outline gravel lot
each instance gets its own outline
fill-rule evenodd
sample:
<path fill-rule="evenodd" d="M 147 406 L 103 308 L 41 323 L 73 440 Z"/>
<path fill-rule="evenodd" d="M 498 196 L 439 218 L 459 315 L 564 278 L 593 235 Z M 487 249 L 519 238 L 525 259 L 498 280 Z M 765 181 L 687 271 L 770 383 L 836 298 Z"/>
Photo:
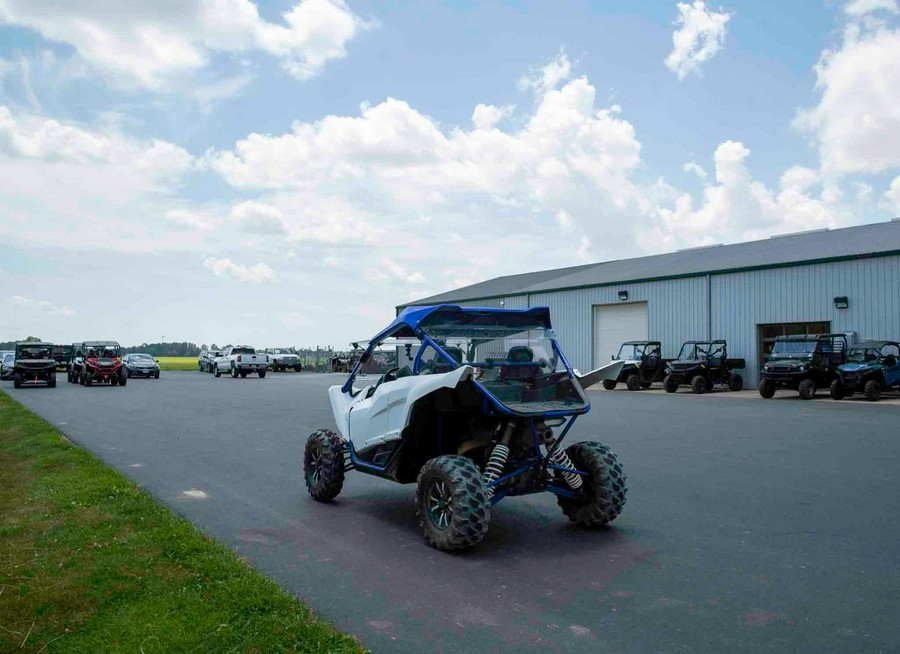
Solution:
<path fill-rule="evenodd" d="M 334 427 L 325 390 L 345 376 L 283 373 L 235 380 L 192 372 L 164 372 L 160 380 L 131 380 L 126 388 L 72 386 L 63 381 L 57 389 L 3 389 L 211 534 L 224 541 L 343 629 L 358 635 L 374 652 L 639 652 L 724 651 L 887 652 L 900 648 L 900 566 L 900 406 L 890 403 L 783 400 L 766 402 L 751 395 L 591 392 L 593 411 L 578 422 L 569 439 L 605 441 L 617 451 L 629 478 L 628 506 L 612 528 L 595 532 L 570 527 L 550 494 L 509 499 L 497 506 L 487 539 L 471 553 L 447 555 L 428 548 L 413 518 L 412 488 L 351 472 L 341 496 L 331 506 L 312 502 L 302 485 L 301 460 L 304 438 L 317 427 Z"/>

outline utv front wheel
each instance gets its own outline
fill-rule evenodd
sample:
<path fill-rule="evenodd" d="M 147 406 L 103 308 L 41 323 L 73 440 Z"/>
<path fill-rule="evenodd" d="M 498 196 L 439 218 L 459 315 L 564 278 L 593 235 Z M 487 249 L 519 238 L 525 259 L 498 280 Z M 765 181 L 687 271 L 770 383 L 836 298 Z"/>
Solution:
<path fill-rule="evenodd" d="M 741 391 L 743 387 L 743 379 L 741 375 L 736 373 L 732 373 L 728 381 L 728 386 L 731 391 L 736 392 Z"/>
<path fill-rule="evenodd" d="M 758 390 L 761 397 L 765 399 L 770 399 L 774 396 L 776 389 L 775 382 L 769 379 L 763 378 L 759 384 Z"/>
<path fill-rule="evenodd" d="M 698 394 L 704 394 L 707 390 L 708 386 L 706 378 L 701 375 L 696 375 L 691 381 L 691 388 L 693 393 Z"/>
<path fill-rule="evenodd" d="M 678 389 L 679 384 L 677 379 L 672 375 L 667 375 L 664 380 L 664 388 L 667 393 L 675 393 Z"/>
<path fill-rule="evenodd" d="M 832 381 L 830 388 L 830 394 L 832 398 L 836 400 L 841 400 L 845 398 L 846 392 L 842 383 L 838 378 Z"/>
<path fill-rule="evenodd" d="M 490 501 L 479 470 L 473 461 L 465 457 L 453 455 L 445 455 L 429 460 L 422 468 L 418 476 L 415 500 L 416 516 L 427 540 L 435 548 L 444 551 L 451 551 L 469 548 L 480 542 L 486 535 L 490 519 Z"/>
<path fill-rule="evenodd" d="M 48 378 L 48 386 L 51 388 L 55 388 L 57 384 L 56 383 L 56 372 L 51 372 Z"/>
<path fill-rule="evenodd" d="M 14 388 L 18 389 L 21 388 L 22 384 L 22 375 L 19 373 L 15 373 L 13 379 L 14 384 Z"/>
<path fill-rule="evenodd" d="M 304 458 L 304 476 L 307 489 L 311 496 L 318 501 L 330 501 L 340 493 L 344 480 L 344 468 L 343 441 L 336 433 L 327 429 L 320 429 L 309 436 L 305 447 Z"/>
<path fill-rule="evenodd" d="M 617 380 L 606 379 L 602 381 L 602 385 L 604 389 L 610 391 L 615 389 L 617 384 Z"/>
<path fill-rule="evenodd" d="M 557 496 L 557 501 L 563 512 L 570 520 L 581 526 L 590 527 L 602 526 L 614 520 L 620 513 L 626 502 L 627 486 L 625 476 L 615 454 L 605 445 L 595 442 L 580 442 L 570 446 L 566 451 L 575 469 L 589 473 L 582 477 L 582 495 L 578 497 Z"/>
<path fill-rule="evenodd" d="M 635 391 L 639 390 L 641 386 L 639 378 L 637 374 L 629 375 L 626 381 L 626 386 L 629 391 Z"/>
<path fill-rule="evenodd" d="M 805 400 L 810 400 L 814 398 L 817 390 L 815 382 L 811 379 L 804 379 L 799 383 L 798 391 L 801 398 Z"/>
<path fill-rule="evenodd" d="M 881 391 L 881 387 L 878 380 L 872 379 L 867 382 L 864 387 L 864 396 L 869 401 L 877 401 L 880 399 Z"/>

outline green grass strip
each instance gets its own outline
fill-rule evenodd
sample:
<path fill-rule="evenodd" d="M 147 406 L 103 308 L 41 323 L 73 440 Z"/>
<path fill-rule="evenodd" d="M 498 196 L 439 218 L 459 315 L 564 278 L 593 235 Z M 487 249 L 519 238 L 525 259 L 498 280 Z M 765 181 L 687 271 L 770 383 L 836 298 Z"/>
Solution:
<path fill-rule="evenodd" d="M 0 652 L 132 652 L 150 654 L 165 652 L 253 652 L 358 653 L 364 651 L 356 640 L 335 630 L 271 580 L 254 571 L 242 559 L 151 498 L 117 471 L 65 440 L 58 431 L 0 391 Z"/>

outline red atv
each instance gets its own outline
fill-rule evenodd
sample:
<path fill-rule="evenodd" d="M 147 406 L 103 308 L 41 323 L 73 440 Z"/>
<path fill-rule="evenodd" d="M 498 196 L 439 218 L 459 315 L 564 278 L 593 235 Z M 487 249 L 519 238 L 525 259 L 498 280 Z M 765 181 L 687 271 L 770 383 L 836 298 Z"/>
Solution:
<path fill-rule="evenodd" d="M 78 382 L 85 386 L 91 386 L 95 383 L 109 383 L 114 386 L 120 385 L 125 386 L 128 378 L 121 357 L 121 349 L 118 343 L 114 341 L 90 341 L 84 342 L 81 352 L 83 356 L 77 366 L 79 374 Z"/>

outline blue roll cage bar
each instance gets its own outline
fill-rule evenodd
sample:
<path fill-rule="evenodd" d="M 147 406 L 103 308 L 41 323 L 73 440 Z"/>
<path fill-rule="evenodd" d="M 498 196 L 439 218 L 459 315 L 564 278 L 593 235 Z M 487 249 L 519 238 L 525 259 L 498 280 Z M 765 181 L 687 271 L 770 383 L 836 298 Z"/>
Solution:
<path fill-rule="evenodd" d="M 575 469 L 558 466 L 549 460 L 549 453 L 559 446 L 579 415 L 589 412 L 590 408 L 589 402 L 579 411 L 563 410 L 543 413 L 538 417 L 562 420 L 557 426 L 565 425 L 559 435 L 547 448 L 547 454 L 541 453 L 539 437 L 534 422 L 535 418 L 521 416 L 506 408 L 480 381 L 471 380 L 482 391 L 485 413 L 489 415 L 493 412 L 527 419 L 533 438 L 535 456 L 519 463 L 517 469 L 489 483 L 487 488 L 493 488 L 538 466 L 565 473 L 571 473 L 586 477 L 587 473 Z M 406 310 L 387 328 L 373 338 L 351 372 L 342 388 L 342 393 L 352 392 L 352 384 L 366 358 L 386 338 L 392 336 L 404 326 L 412 327 L 413 333 L 423 344 L 433 347 L 437 353 L 455 368 L 473 363 L 461 363 L 446 352 L 443 347 L 419 327 L 420 318 L 413 324 L 402 321 L 403 316 L 412 309 L 421 309 L 460 308 L 454 305 L 443 305 L 439 307 L 413 307 Z M 381 466 L 360 460 L 352 441 L 348 439 L 347 444 L 352 469 L 361 468 L 383 473 L 388 466 Z M 554 350 L 572 379 L 578 381 L 555 336 L 551 336 L 550 340 Z M 557 495 L 568 497 L 579 497 L 583 492 L 548 483 L 546 490 Z M 498 313 L 523 313 L 522 310 L 508 309 L 472 308 L 472 311 Z M 491 495 L 491 505 L 496 504 L 509 494 L 504 490 Z M 414 371 L 418 371 L 422 355 L 426 348 L 422 346 L 417 353 L 413 365 Z M 550 312 L 545 306 L 534 308 Z M 439 421 L 438 430 L 440 439 L 441 425 Z M 516 365 L 513 361 L 503 365 Z"/>

